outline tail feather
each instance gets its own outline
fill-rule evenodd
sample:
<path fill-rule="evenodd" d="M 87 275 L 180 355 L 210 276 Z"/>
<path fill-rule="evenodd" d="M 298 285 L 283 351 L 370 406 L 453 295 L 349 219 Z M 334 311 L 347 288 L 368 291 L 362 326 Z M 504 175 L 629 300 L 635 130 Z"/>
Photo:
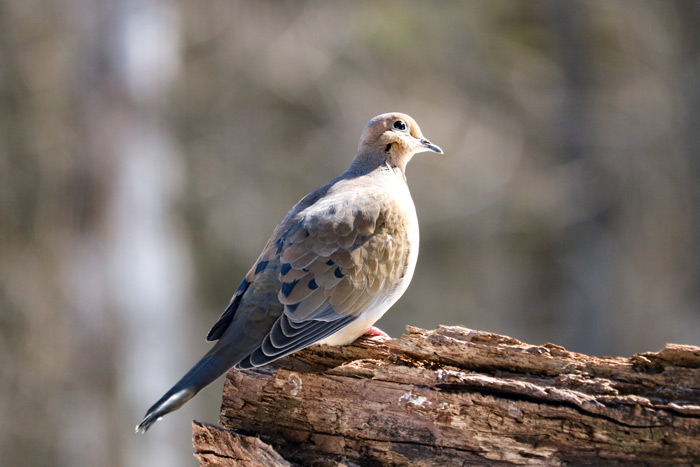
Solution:
<path fill-rule="evenodd" d="M 205 356 L 179 381 L 157 402 L 148 410 L 143 420 L 135 429 L 136 432 L 145 433 L 151 426 L 165 415 L 178 409 L 191 399 L 202 389 L 227 371 L 232 365 L 215 356 Z"/>

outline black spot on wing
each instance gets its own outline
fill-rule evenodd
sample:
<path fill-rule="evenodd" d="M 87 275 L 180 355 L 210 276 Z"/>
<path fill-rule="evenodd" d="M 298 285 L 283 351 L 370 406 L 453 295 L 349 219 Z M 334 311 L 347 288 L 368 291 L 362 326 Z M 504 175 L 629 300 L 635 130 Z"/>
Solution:
<path fill-rule="evenodd" d="M 308 288 L 311 290 L 315 290 L 319 287 L 318 286 L 316 282 L 315 279 L 312 279 L 308 284 Z"/>
<path fill-rule="evenodd" d="M 285 282 L 282 284 L 281 291 L 284 296 L 287 297 L 289 296 L 299 281 L 298 279 L 291 282 Z"/>
<path fill-rule="evenodd" d="M 267 268 L 269 261 L 260 261 L 257 265 L 255 270 L 255 274 L 257 274 L 263 271 Z"/>
<path fill-rule="evenodd" d="M 336 268 L 334 272 L 335 277 L 338 278 L 342 279 L 345 275 L 342 272 L 340 268 Z"/>
<path fill-rule="evenodd" d="M 244 292 L 248 287 L 250 284 L 247 279 L 244 278 L 239 286 L 236 291 L 236 294 Z"/>
<path fill-rule="evenodd" d="M 217 321 L 210 330 L 206 338 L 207 341 L 211 341 L 218 340 L 222 335 L 231 323 L 234 317 L 243 295 L 250 285 L 250 283 L 245 279 L 243 279 L 230 303 Z"/>
<path fill-rule="evenodd" d="M 291 264 L 287 263 L 283 263 L 281 267 L 280 272 L 282 276 L 286 275 L 292 268 Z"/>
<path fill-rule="evenodd" d="M 325 264 L 329 266 L 333 266 L 335 264 L 334 261 L 329 259 Z"/>
<path fill-rule="evenodd" d="M 276 242 L 277 249 L 275 254 L 280 254 L 284 248 L 285 243 L 288 237 L 293 236 L 301 227 L 303 223 L 296 223 L 283 234 Z"/>

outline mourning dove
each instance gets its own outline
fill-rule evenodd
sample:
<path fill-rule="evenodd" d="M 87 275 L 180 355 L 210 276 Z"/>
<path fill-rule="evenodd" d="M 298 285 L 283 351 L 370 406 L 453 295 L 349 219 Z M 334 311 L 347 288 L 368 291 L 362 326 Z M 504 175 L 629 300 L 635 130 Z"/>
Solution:
<path fill-rule="evenodd" d="M 373 329 L 373 325 L 405 292 L 413 275 L 418 255 L 419 231 L 415 208 L 405 178 L 406 163 L 417 153 L 427 151 L 443 153 L 441 149 L 424 138 L 416 122 L 410 116 L 399 113 L 386 113 L 373 118 L 363 129 L 357 154 L 351 164 L 341 175 L 301 199 L 279 224 L 257 260 L 234 294 L 228 306 L 208 334 L 207 341 L 219 340 L 191 370 L 150 409 L 135 431 L 144 432 L 164 415 L 181 407 L 202 389 L 231 368 L 246 369 L 261 366 L 313 344 L 345 345 Z"/>

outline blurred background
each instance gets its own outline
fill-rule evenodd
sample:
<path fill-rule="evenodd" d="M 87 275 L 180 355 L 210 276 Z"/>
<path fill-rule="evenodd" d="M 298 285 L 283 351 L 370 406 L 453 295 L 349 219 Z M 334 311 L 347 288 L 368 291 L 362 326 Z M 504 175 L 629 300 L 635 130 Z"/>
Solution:
<path fill-rule="evenodd" d="M 533 344 L 552 342 L 583 353 L 624 356 L 662 348 L 666 342 L 700 345 L 700 4 L 691 0 L 617 1 L 565 1 L 377 2 L 120 0 L 0 0 L 0 459 L 12 466 L 197 466 L 192 457 L 190 419 L 217 422 L 221 385 L 217 382 L 185 408 L 157 424 L 145 437 L 132 434 L 143 413 L 209 348 L 203 339 L 280 219 L 299 198 L 341 172 L 353 157 L 363 125 L 373 116 L 387 111 L 409 112 L 446 155 L 421 154 L 409 164 L 408 177 L 421 225 L 421 254 L 412 287 L 378 325 L 398 337 L 407 324 L 428 328 L 450 323 L 505 334 Z"/>

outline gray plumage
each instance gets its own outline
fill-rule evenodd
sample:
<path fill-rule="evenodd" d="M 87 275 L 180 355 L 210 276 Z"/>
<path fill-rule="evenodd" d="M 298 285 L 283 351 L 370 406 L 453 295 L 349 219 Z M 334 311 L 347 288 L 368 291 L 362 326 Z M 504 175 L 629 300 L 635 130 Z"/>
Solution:
<path fill-rule="evenodd" d="M 405 177 L 405 165 L 417 152 L 428 151 L 442 153 L 441 149 L 424 138 L 416 122 L 406 114 L 390 113 L 375 117 L 364 128 L 355 160 L 340 176 L 311 193 L 298 202 L 279 224 L 257 260 L 238 288 L 225 311 L 209 332 L 207 339 L 216 342 L 210 351 L 169 391 L 152 407 L 136 430 L 143 432 L 164 415 L 179 408 L 203 388 L 231 368 L 249 368 L 261 366 L 316 343 L 339 345 L 350 343 L 369 330 L 406 290 L 414 271 L 418 253 L 418 222 Z"/>

